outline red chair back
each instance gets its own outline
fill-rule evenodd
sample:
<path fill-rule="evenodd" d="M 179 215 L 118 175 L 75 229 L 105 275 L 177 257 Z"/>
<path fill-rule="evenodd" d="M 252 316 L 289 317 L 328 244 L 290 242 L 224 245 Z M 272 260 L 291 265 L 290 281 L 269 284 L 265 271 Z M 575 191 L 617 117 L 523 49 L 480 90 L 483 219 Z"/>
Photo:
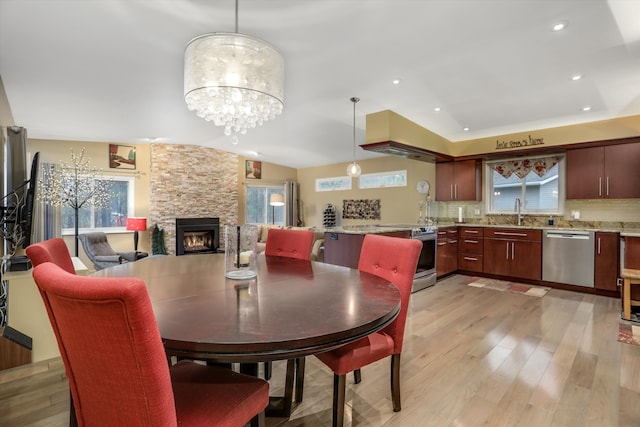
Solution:
<path fill-rule="evenodd" d="M 270 256 L 277 256 L 300 259 L 306 260 L 310 260 L 314 241 L 315 233 L 310 230 L 298 230 L 271 228 L 268 233 L 265 250 L 265 255 Z"/>
<path fill-rule="evenodd" d="M 410 295 L 420 253 L 423 245 L 419 240 L 393 237 L 371 234 L 365 236 L 361 250 L 358 270 L 373 274 L 387 280 L 395 285 L 401 293 L 401 310 L 396 319 L 382 331 L 392 337 L 394 341 L 394 353 L 399 354 L 402 350 L 403 340 Z"/>
<path fill-rule="evenodd" d="M 33 276 L 38 286 L 56 336 L 69 381 L 79 425 L 175 426 L 177 422 L 174 399 L 168 365 L 150 301 L 143 281 L 133 278 L 106 278 L 79 276 L 70 273 L 51 263 L 44 263 L 34 268 Z"/>
<path fill-rule="evenodd" d="M 68 249 L 63 239 L 59 238 L 54 238 L 48 240 L 33 244 L 26 248 L 26 253 L 34 266 L 36 266 L 46 262 L 51 262 L 57 265 L 69 273 L 75 274 L 75 269 Z"/>

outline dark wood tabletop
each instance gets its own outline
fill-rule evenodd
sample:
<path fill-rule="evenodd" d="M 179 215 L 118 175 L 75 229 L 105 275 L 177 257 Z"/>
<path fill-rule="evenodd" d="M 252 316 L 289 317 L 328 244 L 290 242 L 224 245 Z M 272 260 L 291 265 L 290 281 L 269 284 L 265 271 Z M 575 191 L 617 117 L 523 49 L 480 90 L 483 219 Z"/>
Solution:
<path fill-rule="evenodd" d="M 355 340 L 381 329 L 394 320 L 400 310 L 400 294 L 395 286 L 376 276 L 336 265 L 285 258 L 258 256 L 258 277 L 251 280 L 231 280 L 224 277 L 224 254 L 203 254 L 199 255 L 152 257 L 95 272 L 93 276 L 114 277 L 136 276 L 146 282 L 162 338 L 168 354 L 189 357 L 200 357 L 221 362 L 239 362 L 252 363 L 271 360 L 289 359 L 325 351 Z"/>

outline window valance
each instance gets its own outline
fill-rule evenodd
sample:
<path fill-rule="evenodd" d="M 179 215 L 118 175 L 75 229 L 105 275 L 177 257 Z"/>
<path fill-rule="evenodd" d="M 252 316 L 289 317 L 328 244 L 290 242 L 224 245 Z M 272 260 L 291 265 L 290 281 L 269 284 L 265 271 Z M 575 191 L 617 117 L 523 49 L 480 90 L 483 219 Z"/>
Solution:
<path fill-rule="evenodd" d="M 562 159 L 558 156 L 553 156 L 553 157 L 517 159 L 513 159 L 499 162 L 493 162 L 489 164 L 490 168 L 498 173 L 506 179 L 514 174 L 521 179 L 525 178 L 531 171 L 535 172 L 538 176 L 542 177 Z"/>

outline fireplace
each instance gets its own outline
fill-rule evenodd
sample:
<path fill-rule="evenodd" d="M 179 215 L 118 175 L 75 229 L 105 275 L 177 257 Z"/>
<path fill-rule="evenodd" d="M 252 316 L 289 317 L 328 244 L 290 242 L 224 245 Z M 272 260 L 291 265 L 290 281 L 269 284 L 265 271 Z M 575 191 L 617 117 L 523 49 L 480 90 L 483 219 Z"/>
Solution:
<path fill-rule="evenodd" d="M 220 245 L 220 233 L 219 218 L 176 218 L 176 255 L 183 255 L 207 253 L 216 253 Z"/>

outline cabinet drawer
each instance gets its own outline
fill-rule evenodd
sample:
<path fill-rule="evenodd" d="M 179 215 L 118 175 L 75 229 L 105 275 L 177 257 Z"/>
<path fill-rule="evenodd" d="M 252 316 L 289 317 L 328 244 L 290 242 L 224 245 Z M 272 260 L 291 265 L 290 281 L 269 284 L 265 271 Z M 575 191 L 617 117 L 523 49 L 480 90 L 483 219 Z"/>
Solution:
<path fill-rule="evenodd" d="M 464 226 L 466 227 L 459 227 L 459 233 L 461 238 L 469 237 L 472 238 L 477 237 L 475 238 L 480 238 L 484 236 L 484 228 L 482 227 L 470 227 Z"/>
<path fill-rule="evenodd" d="M 542 230 L 522 229 L 510 229 L 492 228 L 485 230 L 484 237 L 494 239 L 522 240 L 531 241 L 542 241 Z"/>
<path fill-rule="evenodd" d="M 458 268 L 461 270 L 483 273 L 483 255 L 464 254 L 460 253 L 458 261 Z"/>
<path fill-rule="evenodd" d="M 467 237 L 461 237 L 459 240 L 459 250 L 461 254 L 472 254 L 483 255 L 483 238 Z"/>

